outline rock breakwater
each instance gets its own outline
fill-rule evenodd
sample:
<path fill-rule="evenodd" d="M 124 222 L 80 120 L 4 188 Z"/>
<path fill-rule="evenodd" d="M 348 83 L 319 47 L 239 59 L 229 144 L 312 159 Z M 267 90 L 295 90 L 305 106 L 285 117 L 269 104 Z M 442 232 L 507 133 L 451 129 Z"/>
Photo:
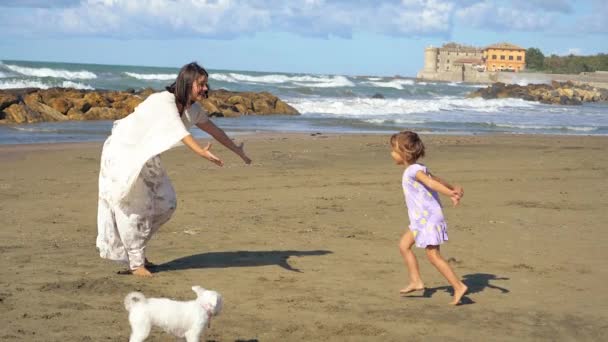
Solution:
<path fill-rule="evenodd" d="M 156 90 L 148 88 L 140 91 L 129 90 L 123 91 L 83 90 L 68 88 L 54 88 L 48 89 L 28 88 L 26 89 L 10 89 L 0 90 L 0 123 L 16 124 L 49 121 L 88 120 L 114 120 L 122 118 L 133 112 L 134 108 Z M 236 117 L 244 115 L 299 115 L 298 111 L 277 97 L 267 92 L 234 92 L 223 90 L 210 91 L 209 98 L 200 102 L 210 116 L 231 117 Z"/>
<path fill-rule="evenodd" d="M 495 83 L 488 87 L 476 90 L 468 95 L 469 98 L 481 97 L 485 99 L 508 98 L 519 98 L 530 101 L 536 101 L 548 104 L 571 105 L 579 105 L 585 102 L 603 102 L 608 101 L 608 90 L 591 86 L 587 84 L 576 84 L 572 82 L 558 82 L 554 81 L 549 84 L 529 84 L 524 86 L 513 84 Z"/>

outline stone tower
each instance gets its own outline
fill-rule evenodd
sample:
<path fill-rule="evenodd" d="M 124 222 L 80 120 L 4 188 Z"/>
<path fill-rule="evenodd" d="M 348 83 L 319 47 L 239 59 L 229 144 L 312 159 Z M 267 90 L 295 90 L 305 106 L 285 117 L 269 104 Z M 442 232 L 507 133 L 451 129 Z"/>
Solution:
<path fill-rule="evenodd" d="M 437 72 L 437 65 L 438 49 L 431 46 L 432 47 L 429 47 L 425 48 L 424 55 L 424 66 L 423 73 L 433 73 Z"/>

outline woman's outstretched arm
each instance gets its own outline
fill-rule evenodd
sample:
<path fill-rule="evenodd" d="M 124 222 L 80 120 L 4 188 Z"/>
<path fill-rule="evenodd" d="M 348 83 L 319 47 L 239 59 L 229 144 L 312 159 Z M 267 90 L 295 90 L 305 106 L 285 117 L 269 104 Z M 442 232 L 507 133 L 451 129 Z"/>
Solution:
<path fill-rule="evenodd" d="M 211 121 L 207 120 L 206 122 L 197 124 L 197 127 L 204 131 L 210 135 L 216 140 L 236 154 L 247 164 L 251 164 L 251 160 L 245 153 L 243 147 L 243 143 L 236 145 L 226 134 L 222 129 L 217 126 Z"/>
<path fill-rule="evenodd" d="M 210 152 L 211 147 L 211 143 L 208 143 L 205 147 L 201 147 L 192 136 L 189 134 L 181 140 L 183 144 L 189 147 L 192 151 L 196 153 L 200 156 L 205 158 L 219 166 L 223 166 L 223 161 Z"/>

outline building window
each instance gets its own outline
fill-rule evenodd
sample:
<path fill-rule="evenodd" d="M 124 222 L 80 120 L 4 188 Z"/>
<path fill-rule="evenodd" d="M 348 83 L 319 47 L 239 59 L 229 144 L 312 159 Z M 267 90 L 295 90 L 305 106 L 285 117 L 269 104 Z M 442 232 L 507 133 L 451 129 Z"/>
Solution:
<path fill-rule="evenodd" d="M 513 56 L 509 56 L 509 60 L 513 60 Z"/>
<path fill-rule="evenodd" d="M 505 60 L 505 56 L 503 55 L 501 55 L 500 58 L 501 60 Z"/>
<path fill-rule="evenodd" d="M 492 55 L 492 59 L 495 60 L 497 59 L 497 56 L 496 55 Z"/>
<path fill-rule="evenodd" d="M 447 59 L 447 63 L 450 63 L 450 61 L 451 60 Z"/>
<path fill-rule="evenodd" d="M 517 61 L 521 61 L 522 60 L 522 56 L 517 56 Z"/>

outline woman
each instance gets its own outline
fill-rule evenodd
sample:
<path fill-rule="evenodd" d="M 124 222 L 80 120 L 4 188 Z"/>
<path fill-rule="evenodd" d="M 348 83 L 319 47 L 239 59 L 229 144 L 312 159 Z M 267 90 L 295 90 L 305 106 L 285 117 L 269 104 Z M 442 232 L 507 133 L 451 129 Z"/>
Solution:
<path fill-rule="evenodd" d="M 208 119 L 204 110 L 197 102 L 207 96 L 208 88 L 208 72 L 194 62 L 183 66 L 175 82 L 163 92 L 153 94 L 135 108 L 134 112 L 122 119 L 114 122 L 111 134 L 103 145 L 99 181 L 98 232 L 96 244 L 102 258 L 129 263 L 130 273 L 140 276 L 151 276 L 145 256 L 146 244 L 159 227 L 168 221 L 176 208 L 176 196 L 170 181 L 160 162 L 160 154 L 181 142 L 195 153 L 221 167 L 224 162 L 210 151 L 211 143 L 202 148 L 187 130 L 194 125 L 204 131 L 243 159 L 247 165 L 251 162 L 243 150 L 243 144 L 238 146 L 219 128 Z"/>

